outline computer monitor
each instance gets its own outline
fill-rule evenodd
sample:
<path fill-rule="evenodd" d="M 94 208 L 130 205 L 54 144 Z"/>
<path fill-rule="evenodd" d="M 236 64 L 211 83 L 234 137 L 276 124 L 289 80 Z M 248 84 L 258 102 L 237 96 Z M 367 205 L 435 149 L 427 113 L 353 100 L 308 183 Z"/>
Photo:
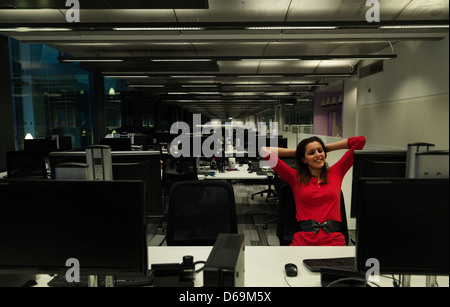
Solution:
<path fill-rule="evenodd" d="M 350 216 L 353 218 L 357 218 L 357 206 L 355 203 L 357 188 L 356 184 L 360 178 L 406 178 L 407 151 L 375 151 L 355 150 L 354 154 L 352 187 L 351 208 Z"/>
<path fill-rule="evenodd" d="M 162 200 L 162 189 L 160 155 L 160 151 L 111 151 L 113 180 L 142 180 L 145 182 L 147 213 L 150 216 L 160 216 L 164 215 L 164 208 Z M 74 151 L 72 152 L 54 152 L 50 153 L 49 160 L 52 179 L 57 179 L 55 170 L 58 164 L 73 163 L 86 163 L 86 151 Z"/>
<path fill-rule="evenodd" d="M 65 274 L 69 269 L 65 262 L 72 257 L 78 260 L 81 275 L 144 275 L 148 268 L 146 230 L 146 223 L 143 182 L 139 181 L 28 180 L 1 180 L 0 185 L 0 194 L 2 198 L 0 209 L 0 244 L 1 248 L 0 259 L 0 272 L 7 274 Z"/>
<path fill-rule="evenodd" d="M 57 144 L 55 139 L 45 138 L 40 138 L 36 139 L 25 139 L 24 142 L 24 150 L 27 151 L 38 151 L 42 153 L 45 157 L 48 157 L 49 153 L 57 150 Z"/>
<path fill-rule="evenodd" d="M 58 143 L 58 150 L 63 151 L 67 150 L 71 150 L 72 148 L 72 137 L 70 136 L 59 136 L 57 141 Z"/>
<path fill-rule="evenodd" d="M 161 159 L 160 152 L 158 151 L 131 151 L 127 152 L 111 152 L 112 159 L 113 179 L 116 180 L 141 180 L 145 182 L 146 200 L 146 208 L 148 216 L 164 216 L 164 207 L 162 199 Z"/>
<path fill-rule="evenodd" d="M 47 179 L 47 173 L 44 156 L 41 152 L 37 151 L 12 151 L 6 152 L 7 172 L 7 178 L 24 178 Z"/>
<path fill-rule="evenodd" d="M 365 266 L 368 259 L 375 258 L 379 261 L 380 274 L 433 275 L 449 275 L 449 179 L 442 179 L 372 178 L 358 180 L 356 202 L 358 207 L 356 249 L 356 257 L 357 267 L 360 272 L 367 270 Z"/>
<path fill-rule="evenodd" d="M 111 151 L 131 151 L 132 149 L 131 138 L 125 137 L 127 138 L 123 138 L 121 137 L 119 138 L 101 138 L 100 141 L 100 145 L 107 145 L 111 147 Z"/>

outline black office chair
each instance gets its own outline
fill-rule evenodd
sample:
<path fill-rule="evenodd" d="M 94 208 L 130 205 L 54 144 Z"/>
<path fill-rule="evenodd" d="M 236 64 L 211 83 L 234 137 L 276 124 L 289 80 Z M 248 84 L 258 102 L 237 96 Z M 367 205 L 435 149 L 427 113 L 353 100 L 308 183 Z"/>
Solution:
<path fill-rule="evenodd" d="M 6 152 L 7 172 L 7 177 L 10 178 L 46 179 L 48 178 L 45 161 L 44 154 L 39 151 L 12 151 Z"/>
<path fill-rule="evenodd" d="M 289 185 L 281 179 L 278 180 L 276 184 L 277 191 L 279 191 L 279 211 L 277 229 L 277 236 L 280 242 L 280 245 L 291 245 L 294 233 L 298 231 L 298 224 L 296 218 L 296 206 L 292 191 Z M 349 245 L 349 235 L 344 198 L 341 190 L 340 210 L 342 223 L 341 224 L 341 231 L 344 236 L 346 245 Z"/>
<path fill-rule="evenodd" d="M 237 233 L 237 222 L 234 193 L 232 185 L 227 182 L 214 180 L 210 181 L 205 180 L 203 181 L 187 181 L 174 183 L 171 189 L 168 213 L 166 241 L 168 246 L 213 246 L 217 238 L 220 233 Z"/>
<path fill-rule="evenodd" d="M 260 195 L 262 198 L 266 193 L 266 203 L 268 203 L 269 199 L 278 197 L 276 190 L 272 188 L 273 182 L 275 178 L 276 174 L 271 170 L 266 172 L 261 170 L 259 161 L 257 160 L 252 160 L 254 161 L 249 161 L 249 166 L 253 164 L 253 171 L 254 171 L 258 174 L 262 174 L 267 175 L 267 180 L 268 188 L 264 190 L 256 192 L 251 195 L 251 199 L 254 200 L 255 195 Z M 250 170 L 252 170 L 252 167 L 249 167 Z"/>
<path fill-rule="evenodd" d="M 266 199 L 266 203 L 268 203 L 269 199 L 272 198 L 277 198 L 278 196 L 276 189 L 273 189 L 272 186 L 277 177 L 277 175 L 273 172 L 269 172 L 268 175 L 268 188 L 262 191 L 252 194 L 251 199 L 253 200 L 255 195 L 258 195 L 263 196 L 263 194 L 267 193 Z M 278 137 L 278 147 L 281 148 L 287 148 L 287 139 L 285 138 Z M 266 143 L 267 147 L 268 146 L 272 143 L 270 143 L 270 138 L 267 138 Z M 252 163 L 257 164 L 258 164 L 258 161 Z"/>
<path fill-rule="evenodd" d="M 275 189 L 275 193 L 272 194 L 279 199 L 279 192 L 277 186 L 278 183 L 278 186 L 280 181 L 285 183 L 285 181 L 281 179 L 279 179 L 279 177 L 275 172 L 273 178 L 269 178 L 269 192 L 271 189 L 271 184 L 273 184 Z M 296 158 L 290 157 L 280 157 L 280 159 L 292 168 L 296 169 L 297 167 L 297 163 Z M 270 219 L 265 222 L 264 229 L 268 229 L 268 225 L 271 223 L 277 222 L 278 220 L 278 216 Z M 252 194 L 252 198 L 253 200 L 253 196 Z M 268 196 L 266 197 L 269 197 L 269 193 Z M 267 198 L 266 201 L 267 203 Z"/>

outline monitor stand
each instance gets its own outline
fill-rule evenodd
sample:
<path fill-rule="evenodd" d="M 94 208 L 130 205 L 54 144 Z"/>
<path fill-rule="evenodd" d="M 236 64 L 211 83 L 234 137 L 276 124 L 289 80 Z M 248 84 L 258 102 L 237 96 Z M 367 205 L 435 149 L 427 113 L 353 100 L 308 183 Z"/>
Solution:
<path fill-rule="evenodd" d="M 401 279 L 400 277 L 402 287 L 410 287 L 411 285 L 411 275 L 401 275 Z"/>
<path fill-rule="evenodd" d="M 435 276 L 429 275 L 431 276 L 426 276 L 426 287 L 438 287 L 437 280 L 437 276 Z"/>
<path fill-rule="evenodd" d="M 437 276 L 431 275 L 427 275 L 426 278 L 426 287 L 437 287 L 438 285 L 437 280 Z M 402 287 L 410 287 L 411 285 L 411 276 L 409 275 L 401 275 L 401 283 Z"/>
<path fill-rule="evenodd" d="M 89 275 L 88 280 L 88 287 L 99 287 L 99 280 L 97 275 Z M 114 277 L 110 275 L 106 275 L 108 276 L 105 276 L 105 287 L 114 287 Z"/>

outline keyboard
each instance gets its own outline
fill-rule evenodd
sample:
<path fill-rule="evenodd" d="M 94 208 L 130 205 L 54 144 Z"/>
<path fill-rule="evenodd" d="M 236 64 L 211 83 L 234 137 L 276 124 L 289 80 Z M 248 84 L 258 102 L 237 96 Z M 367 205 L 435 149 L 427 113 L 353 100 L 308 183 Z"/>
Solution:
<path fill-rule="evenodd" d="M 312 272 L 320 272 L 322 268 L 331 268 L 347 270 L 355 270 L 355 257 L 339 257 L 337 258 L 333 258 L 311 259 L 304 259 L 303 262 L 306 267 Z"/>
<path fill-rule="evenodd" d="M 149 271 L 146 275 L 140 276 L 114 276 L 114 287 L 130 287 L 151 286 L 153 285 L 154 277 L 153 272 Z M 88 275 L 80 275 L 80 282 L 75 282 L 69 283 L 66 279 L 64 274 L 62 275 L 56 275 L 52 280 L 48 282 L 48 287 L 88 287 Z M 105 280 L 104 276 L 98 276 L 98 287 L 105 287 Z"/>

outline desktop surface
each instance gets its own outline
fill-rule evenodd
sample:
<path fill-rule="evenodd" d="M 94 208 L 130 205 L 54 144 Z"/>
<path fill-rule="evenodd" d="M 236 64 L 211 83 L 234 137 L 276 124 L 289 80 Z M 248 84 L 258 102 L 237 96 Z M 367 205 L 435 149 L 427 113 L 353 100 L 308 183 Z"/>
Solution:
<path fill-rule="evenodd" d="M 320 273 L 310 271 L 303 263 L 303 259 L 346 257 L 355 257 L 355 247 L 351 246 L 337 247 L 308 247 L 286 246 L 245 246 L 245 287 L 321 287 L 321 281 Z M 148 248 L 149 268 L 152 264 L 175 263 L 180 263 L 184 255 L 192 255 L 195 261 L 206 261 L 213 247 L 209 246 L 202 247 L 196 246 L 153 246 Z M 284 267 L 286 263 L 293 263 L 297 265 L 298 269 L 298 273 L 297 277 L 286 277 Z M 425 287 L 426 276 L 412 276 L 411 281 L 411 287 Z M 385 287 L 392 287 L 393 285 L 390 274 L 388 277 L 380 277 L 379 285 Z M 47 287 L 47 283 L 52 279 L 47 275 L 40 275 L 38 279 L 38 287 Z M 449 287 L 449 280 L 448 276 L 438 276 L 439 287 Z M 194 283 L 195 287 L 203 287 L 203 272 L 197 274 Z M 202 264 L 196 266 L 197 270 L 201 268 Z"/>

